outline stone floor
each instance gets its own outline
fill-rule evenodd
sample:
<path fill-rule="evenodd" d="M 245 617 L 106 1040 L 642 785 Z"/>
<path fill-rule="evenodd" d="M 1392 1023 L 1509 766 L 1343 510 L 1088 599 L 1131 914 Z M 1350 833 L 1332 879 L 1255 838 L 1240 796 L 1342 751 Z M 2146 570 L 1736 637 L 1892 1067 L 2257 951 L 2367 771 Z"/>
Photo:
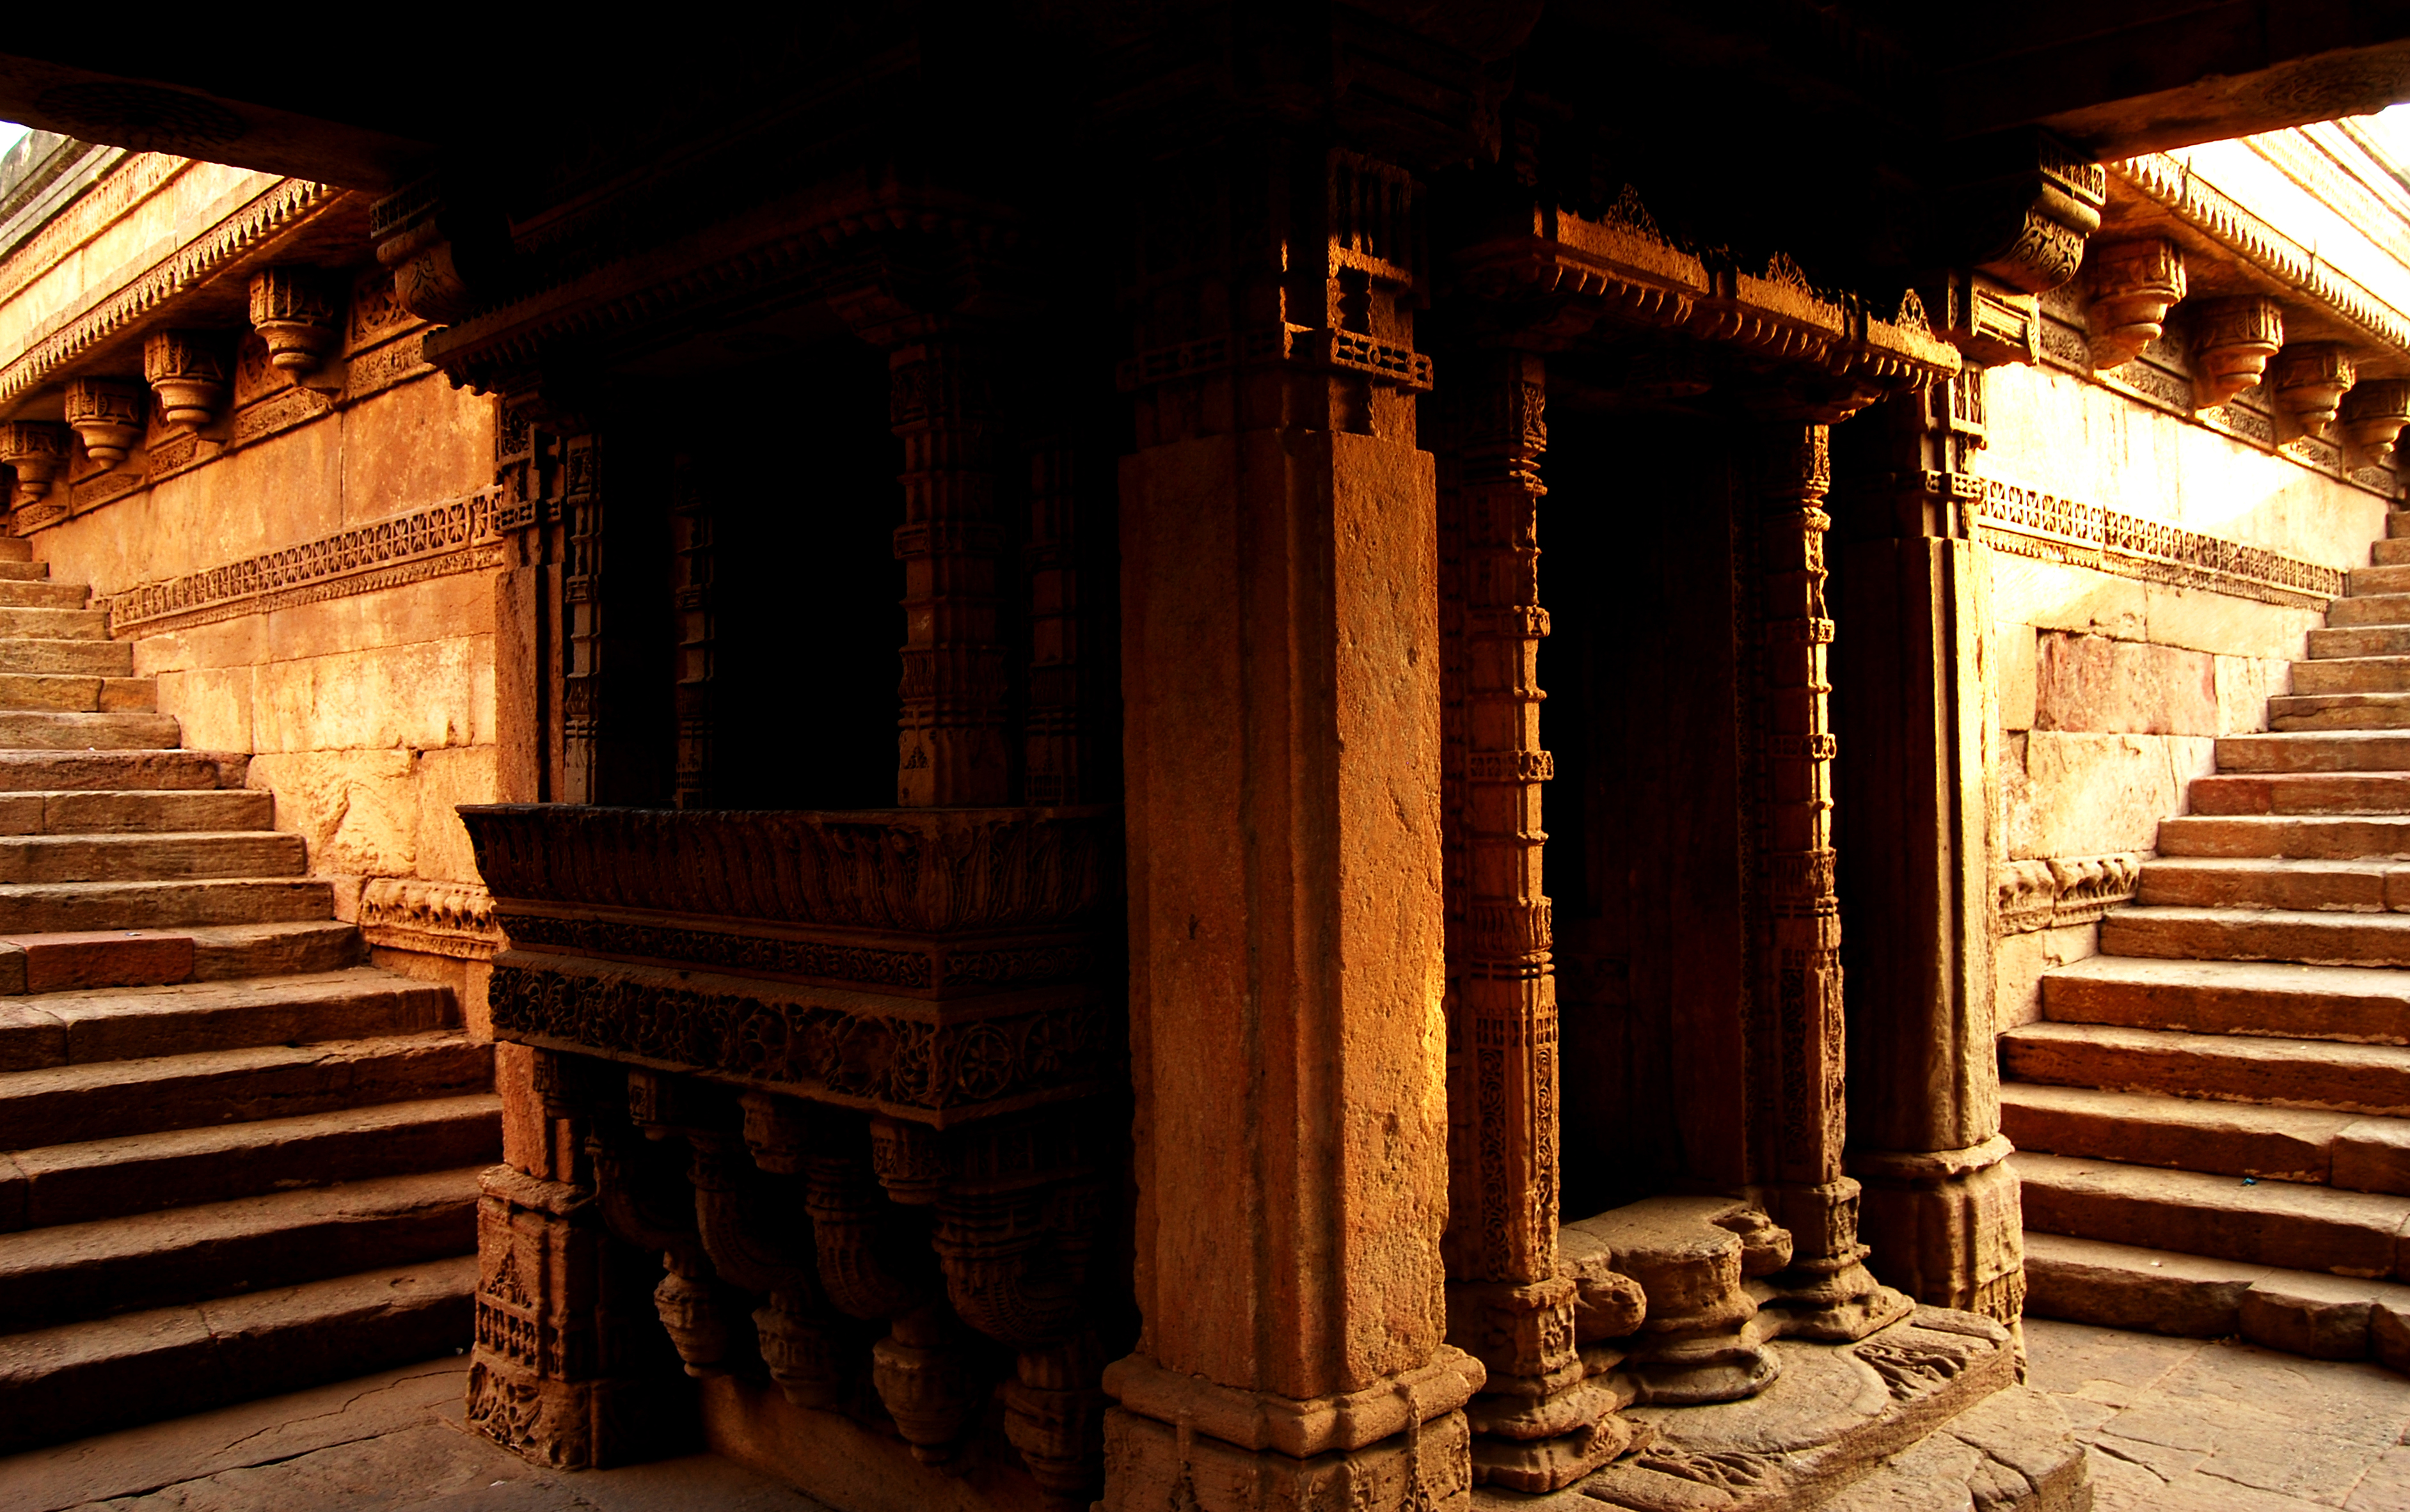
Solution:
<path fill-rule="evenodd" d="M 2096 1512 L 2310 1512 L 2318 1507 L 2351 1512 L 2410 1512 L 2410 1379 L 2375 1364 L 2311 1361 L 2243 1344 L 2165 1337 L 2040 1319 L 2025 1322 L 2030 1383 L 2056 1398 L 2091 1451 Z"/>
<path fill-rule="evenodd" d="M 356 1380 L 0 1460 L 0 1507 L 11 1512 L 826 1512 L 815 1501 L 710 1455 L 577 1476 L 542 1470 L 459 1430 L 465 1361 L 451 1359 L 384 1372 Z M 2410 1379 L 2374 1364 L 2313 1361 L 2244 1345 L 2168 1338 L 2032 1318 L 2025 1326 L 2032 1384 L 2054 1396 L 2092 1449 L 2095 1512 L 2410 1512 Z"/>

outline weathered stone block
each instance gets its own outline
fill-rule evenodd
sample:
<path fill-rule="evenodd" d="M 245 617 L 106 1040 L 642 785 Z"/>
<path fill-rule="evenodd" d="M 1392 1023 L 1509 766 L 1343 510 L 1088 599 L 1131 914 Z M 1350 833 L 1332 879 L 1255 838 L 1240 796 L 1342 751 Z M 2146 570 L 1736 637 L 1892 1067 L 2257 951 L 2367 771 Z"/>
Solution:
<path fill-rule="evenodd" d="M 1994 959 L 1994 1009 L 1996 1029 L 2006 1030 L 2042 1018 L 2041 976 L 2051 969 L 2098 954 L 2098 924 L 2087 924 L 2003 936 L 1996 942 Z"/>
<path fill-rule="evenodd" d="M 2332 1148 L 2331 1185 L 2348 1189 L 2410 1195 L 2410 1120 L 2388 1118 L 2366 1118 L 2350 1123 L 2336 1134 Z"/>
<path fill-rule="evenodd" d="M 158 711 L 179 719 L 186 744 L 198 748 L 245 750 L 253 748 L 254 734 L 253 720 L 256 684 L 254 670 L 247 666 L 225 668 L 200 668 L 159 673 L 157 679 Z"/>
<path fill-rule="evenodd" d="M 491 742 L 494 647 L 489 638 L 461 638 L 398 646 L 377 647 L 268 664 L 258 670 L 254 698 L 254 748 L 265 753 L 401 746 L 430 747 Z"/>
<path fill-rule="evenodd" d="M 300 834 L 308 844 L 312 868 L 317 874 L 405 875 L 414 871 L 418 814 L 413 753 L 398 748 L 379 750 L 335 750 L 262 755 L 252 761 L 248 784 L 275 792 L 278 828 Z"/>
<path fill-rule="evenodd" d="M 2252 1286 L 2270 1273 L 2266 1266 L 2032 1231 L 2025 1235 L 2028 1313 L 2042 1318 L 2185 1337 L 2221 1337 L 2239 1332 L 2242 1303 Z"/>
<path fill-rule="evenodd" d="M 2154 850 L 2160 818 L 2182 811 L 2188 782 L 2213 770 L 2214 741 L 2209 738 L 2036 730 L 2011 741 L 2010 758 L 2002 764 L 2002 805 L 2005 855 L 2017 857 L 2090 855 L 2121 850 Z"/>
<path fill-rule="evenodd" d="M 416 767 L 418 826 L 415 841 L 416 874 L 425 879 L 476 884 L 481 881 L 469 836 L 456 811 L 459 805 L 496 802 L 496 746 L 487 744 L 427 750 L 419 753 Z"/>
<path fill-rule="evenodd" d="M 2030 729 L 2035 724 L 2038 692 L 2037 683 L 2039 652 L 2038 634 L 2031 626 L 2010 623 L 1994 626 L 1991 645 L 1996 670 L 1998 705 L 2001 728 L 2011 732 Z"/>
<path fill-rule="evenodd" d="M 471 493 L 493 481 L 492 404 L 463 404 L 448 384 L 430 375 L 375 394 L 342 415 L 341 494 L 347 523 L 380 518 L 429 501 Z"/>
<path fill-rule="evenodd" d="M 2258 1280 L 2243 1296 L 2238 1311 L 2242 1335 L 2265 1346 L 2316 1359 L 2348 1360 L 2366 1359 L 2371 1351 L 2371 1316 L 2374 1290 L 2369 1282 L 2280 1270 Z"/>
<path fill-rule="evenodd" d="M 2149 734 L 2214 735 L 2220 731 L 2215 658 L 2204 653 L 2091 635 L 2049 631 L 2038 635 L 2035 729 Z"/>

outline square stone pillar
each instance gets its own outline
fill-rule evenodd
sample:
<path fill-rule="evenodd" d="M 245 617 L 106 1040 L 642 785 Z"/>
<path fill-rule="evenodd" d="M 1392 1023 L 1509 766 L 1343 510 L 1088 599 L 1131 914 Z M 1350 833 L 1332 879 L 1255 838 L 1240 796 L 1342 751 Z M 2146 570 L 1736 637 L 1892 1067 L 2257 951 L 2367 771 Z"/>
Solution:
<path fill-rule="evenodd" d="M 1121 525 L 1137 1211 L 1136 1294 L 1145 1320 L 1138 1352 L 1107 1371 L 1108 1512 L 1334 1505 L 1371 1509 L 1468 1506 L 1471 1479 L 1463 1404 L 1483 1378 L 1478 1363 L 1446 1346 L 1440 1238 L 1447 1203 L 1433 462 L 1416 444 L 1412 391 L 1430 368 L 1412 350 L 1415 186 L 1398 171 L 1339 151 L 1282 142 L 1174 176 L 1142 215 L 1137 287 L 1140 351 L 1122 375 L 1137 396 L 1139 450 L 1123 464 Z M 1196 225 L 1198 205 L 1222 207 L 1219 224 Z"/>

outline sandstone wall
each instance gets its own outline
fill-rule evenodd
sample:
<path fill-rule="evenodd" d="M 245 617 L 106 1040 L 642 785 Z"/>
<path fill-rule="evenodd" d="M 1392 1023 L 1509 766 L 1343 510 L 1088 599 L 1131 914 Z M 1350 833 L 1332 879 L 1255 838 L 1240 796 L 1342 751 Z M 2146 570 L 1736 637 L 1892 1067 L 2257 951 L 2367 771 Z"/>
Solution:
<path fill-rule="evenodd" d="M 2212 770 L 2215 736 L 2266 728 L 2266 698 L 2288 690 L 2289 663 L 2304 654 L 2306 630 L 2324 622 L 2317 610 L 2027 555 L 1996 542 L 1989 549 L 1989 679 L 1996 702 L 1995 873 L 2013 879 L 2017 865 L 2153 851 L 2159 819 L 2184 812 L 2189 780 Z M 2373 491 L 2055 367 L 1998 368 L 1987 375 L 1989 442 L 1976 465 L 1985 476 L 2335 569 L 2366 566 L 2370 542 L 2384 533 L 2388 502 Z M 1996 960 L 1996 1012 L 2003 1027 L 2038 1016 L 2035 980 L 2047 966 L 2092 953 L 2098 926 L 2088 921 L 2004 933 Z"/>

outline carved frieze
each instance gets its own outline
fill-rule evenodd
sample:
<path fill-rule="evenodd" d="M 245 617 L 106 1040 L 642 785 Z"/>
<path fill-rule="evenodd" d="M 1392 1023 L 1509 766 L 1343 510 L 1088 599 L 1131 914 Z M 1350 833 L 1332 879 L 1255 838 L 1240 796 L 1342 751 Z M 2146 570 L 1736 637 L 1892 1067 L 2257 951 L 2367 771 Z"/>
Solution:
<path fill-rule="evenodd" d="M 1996 927 L 2002 934 L 2015 934 L 2095 922 L 2112 907 L 2134 899 L 2143 858 L 2139 854 L 2122 853 L 2098 856 L 2014 860 L 1994 868 Z"/>
<path fill-rule="evenodd" d="M 2310 437 L 2323 437 L 2339 413 L 2342 399 L 2354 384 L 2358 371 L 2353 358 L 2341 344 L 2332 342 L 2303 342 L 2285 346 L 2270 367 L 2269 377 L 2277 402 Z"/>
<path fill-rule="evenodd" d="M 223 411 L 228 391 L 227 366 L 221 351 L 222 339 L 216 333 L 162 328 L 146 336 L 143 350 L 144 375 L 170 425 L 205 427 Z"/>
<path fill-rule="evenodd" d="M 2391 456 L 2402 429 L 2410 423 L 2410 379 L 2366 380 L 2353 385 L 2341 410 L 2342 432 L 2348 441 L 2379 464 Z"/>
<path fill-rule="evenodd" d="M 2093 244 L 2086 252 L 2084 268 L 2090 295 L 2087 315 L 2090 365 L 2097 369 L 2115 368 L 2129 361 L 2163 334 L 2169 311 L 2185 297 L 2186 283 L 2183 255 L 2176 244 L 2162 238 Z"/>
<path fill-rule="evenodd" d="M 502 946 L 501 931 L 496 924 L 492 900 L 481 886 L 391 877 L 370 879 L 362 892 L 356 922 L 370 945 L 473 959 L 486 958 Z"/>
<path fill-rule="evenodd" d="M 2207 300 L 2192 311 L 2189 346 L 2195 381 L 2194 406 L 2201 410 L 2217 408 L 2260 382 L 2268 365 L 2284 344 L 2284 325 L 2281 309 L 2273 300 L 2253 295 Z"/>
<path fill-rule="evenodd" d="M 94 461 L 112 467 L 124 462 L 145 432 L 151 397 L 141 383 L 125 380 L 88 378 L 69 382 L 65 396 L 65 421 L 83 443 L 85 451 Z"/>
<path fill-rule="evenodd" d="M 298 374 L 314 370 L 341 341 L 342 332 L 338 301 L 325 276 L 312 267 L 276 266 L 254 274 L 249 286 L 249 311 L 252 326 L 267 343 L 270 363 L 279 369 Z"/>
<path fill-rule="evenodd" d="M 2321 610 L 2343 592 L 2345 574 L 2339 569 L 2292 557 L 2260 547 L 2189 530 L 1996 479 L 1983 479 L 1976 519 L 1980 539 L 1989 545 L 2024 555 L 2089 568 L 2138 580 L 2195 588 L 2272 603 Z"/>

